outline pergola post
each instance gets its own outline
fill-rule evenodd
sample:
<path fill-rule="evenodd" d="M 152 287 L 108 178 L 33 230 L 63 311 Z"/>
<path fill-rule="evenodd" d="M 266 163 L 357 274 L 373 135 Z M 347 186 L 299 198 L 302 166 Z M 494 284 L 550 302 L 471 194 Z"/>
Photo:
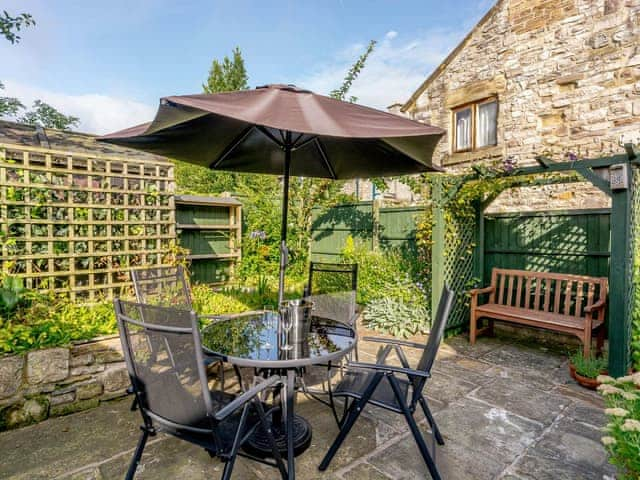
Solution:
<path fill-rule="evenodd" d="M 444 198 L 444 191 L 442 181 L 439 177 L 433 179 L 432 190 L 432 253 L 431 257 L 432 265 L 431 300 L 431 310 L 435 316 L 437 309 L 439 300 L 443 290 L 444 280 L 445 229 L 444 208 L 443 202 Z"/>
<path fill-rule="evenodd" d="M 632 240 L 630 234 L 632 181 L 627 189 L 615 190 L 611 192 L 612 207 L 611 212 L 611 246 L 609 292 L 609 373 L 616 378 L 625 374 L 630 362 L 630 316 L 628 296 L 632 294 L 631 285 L 631 273 L 633 264 L 632 251 Z M 631 180 L 631 173 L 629 164 L 623 164 Z"/>

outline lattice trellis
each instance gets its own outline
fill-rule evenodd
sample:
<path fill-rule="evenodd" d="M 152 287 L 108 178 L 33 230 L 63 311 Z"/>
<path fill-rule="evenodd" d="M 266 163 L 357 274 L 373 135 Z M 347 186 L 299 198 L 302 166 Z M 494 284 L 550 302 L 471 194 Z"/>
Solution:
<path fill-rule="evenodd" d="M 6 144 L 0 144 L 0 230 L 2 234 L 2 248 L 0 252 L 1 271 L 23 277 L 28 288 L 45 289 L 69 293 L 72 299 L 95 301 L 101 296 L 110 297 L 119 292 L 122 286 L 129 283 L 128 272 L 131 268 L 158 265 L 176 237 L 175 227 L 173 167 L 171 163 L 130 158 L 118 158 Z"/>
<path fill-rule="evenodd" d="M 467 293 L 470 288 L 469 284 L 474 275 L 474 250 L 477 226 L 473 220 L 466 219 L 463 221 L 458 218 L 447 219 L 450 223 L 445 237 L 444 262 L 444 276 L 445 282 L 456 294 L 456 299 L 447 327 L 448 329 L 467 326 L 469 322 L 469 301 Z"/>

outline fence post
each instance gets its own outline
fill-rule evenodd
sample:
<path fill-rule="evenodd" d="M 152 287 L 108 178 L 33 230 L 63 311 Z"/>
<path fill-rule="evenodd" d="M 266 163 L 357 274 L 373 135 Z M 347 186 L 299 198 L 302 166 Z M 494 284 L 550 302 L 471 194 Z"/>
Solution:
<path fill-rule="evenodd" d="M 375 198 L 372 202 L 372 250 L 376 251 L 379 247 L 380 239 L 380 201 Z"/>
<path fill-rule="evenodd" d="M 631 194 L 634 182 L 630 181 L 629 189 L 613 190 L 611 196 L 612 201 L 611 220 L 611 246 L 609 296 L 609 374 L 616 377 L 625 375 L 630 361 L 629 351 L 630 339 L 630 316 L 629 299 L 631 278 L 633 242 L 630 236 L 631 206 Z M 625 163 L 625 168 L 629 169 L 629 178 L 633 178 L 629 165 Z"/>
<path fill-rule="evenodd" d="M 437 311 L 438 305 L 444 284 L 444 264 L 445 242 L 445 228 L 443 198 L 443 187 L 441 179 L 437 177 L 433 179 L 432 192 L 432 219 L 433 223 L 432 228 L 432 277 L 431 288 L 432 292 L 431 305 L 432 317 Z"/>

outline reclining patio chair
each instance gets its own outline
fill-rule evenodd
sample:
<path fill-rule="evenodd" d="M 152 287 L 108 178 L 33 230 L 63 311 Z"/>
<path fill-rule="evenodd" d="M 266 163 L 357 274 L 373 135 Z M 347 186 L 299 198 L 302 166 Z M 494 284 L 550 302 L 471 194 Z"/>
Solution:
<path fill-rule="evenodd" d="M 135 270 L 131 270 L 131 276 L 136 297 L 139 303 L 181 309 L 188 311 L 193 310 L 193 304 L 188 281 L 184 269 L 180 264 L 176 266 L 164 266 Z M 218 374 L 221 384 L 221 389 L 224 390 L 225 386 L 224 363 L 219 357 L 207 355 L 204 360 L 207 367 L 218 366 Z M 219 321 L 223 317 L 212 315 L 199 315 L 199 318 L 211 321 Z M 234 368 L 240 386 L 242 389 L 242 382 L 239 370 Z"/>
<path fill-rule="evenodd" d="M 376 364 L 352 362 L 348 364 L 343 380 L 334 388 L 333 397 L 345 397 L 345 413 L 340 422 L 340 432 L 319 466 L 321 472 L 326 469 L 351 430 L 363 409 L 370 403 L 385 410 L 404 415 L 433 480 L 440 480 L 440 475 L 415 420 L 414 415 L 419 403 L 432 430 L 432 434 L 438 444 L 444 445 L 444 440 L 432 415 L 422 391 L 428 378 L 437 353 L 454 299 L 454 293 L 445 286 L 440 300 L 436 317 L 433 323 L 426 346 L 406 341 L 372 337 L 364 337 L 365 341 L 387 344 L 381 349 Z M 416 369 L 411 368 L 402 347 L 409 347 L 424 350 Z M 401 367 L 389 365 L 384 362 L 393 350 L 401 363 Z"/>
<path fill-rule="evenodd" d="M 126 476 L 127 480 L 133 479 L 148 437 L 164 432 L 204 448 L 210 456 L 219 458 L 225 463 L 222 480 L 230 479 L 237 455 L 244 456 L 279 469 L 282 478 L 286 478 L 286 470 L 273 436 L 267 434 L 272 448 L 273 460 L 257 458 L 239 451 L 247 438 L 259 425 L 267 433 L 270 428 L 267 418 L 272 414 L 273 409 L 266 410 L 259 397 L 262 392 L 279 384 L 281 377 L 273 376 L 257 384 L 252 388 L 238 396 L 209 389 L 206 374 L 197 316 L 191 311 L 114 300 L 114 302 L 124 356 L 133 389 L 143 420 L 142 433 Z M 152 351 L 151 345 L 162 347 Z"/>

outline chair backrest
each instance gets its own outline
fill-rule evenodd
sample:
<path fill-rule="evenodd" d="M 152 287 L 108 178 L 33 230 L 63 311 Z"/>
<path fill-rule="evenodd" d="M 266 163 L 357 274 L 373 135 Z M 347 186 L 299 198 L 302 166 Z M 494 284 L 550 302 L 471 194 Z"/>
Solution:
<path fill-rule="evenodd" d="M 131 276 L 136 296 L 138 302 L 143 304 L 170 307 L 184 309 L 188 311 L 192 309 L 192 301 L 189 287 L 183 267 L 179 265 L 177 266 L 165 266 L 131 271 Z"/>
<path fill-rule="evenodd" d="M 358 264 L 338 264 L 314 262 L 310 262 L 309 276 L 306 294 L 314 304 L 314 315 L 321 317 L 344 322 L 352 325 L 355 321 L 357 306 L 356 301 Z"/>
<path fill-rule="evenodd" d="M 447 323 L 455 298 L 455 293 L 445 285 L 440 298 L 436 315 L 432 323 L 428 340 L 417 366 L 417 370 L 426 372 L 430 372 L 436 357 Z M 415 405 L 419 398 L 426 379 L 416 377 L 413 381 L 413 387 L 414 391 L 412 400 L 412 404 Z"/>
<path fill-rule="evenodd" d="M 197 315 L 191 311 L 121 301 L 116 299 L 114 303 L 123 351 L 128 372 L 143 413 L 155 421 L 173 428 L 200 429 L 210 429 L 213 425 L 206 425 L 213 412 L 212 400 L 209 392 L 199 331 Z"/>

